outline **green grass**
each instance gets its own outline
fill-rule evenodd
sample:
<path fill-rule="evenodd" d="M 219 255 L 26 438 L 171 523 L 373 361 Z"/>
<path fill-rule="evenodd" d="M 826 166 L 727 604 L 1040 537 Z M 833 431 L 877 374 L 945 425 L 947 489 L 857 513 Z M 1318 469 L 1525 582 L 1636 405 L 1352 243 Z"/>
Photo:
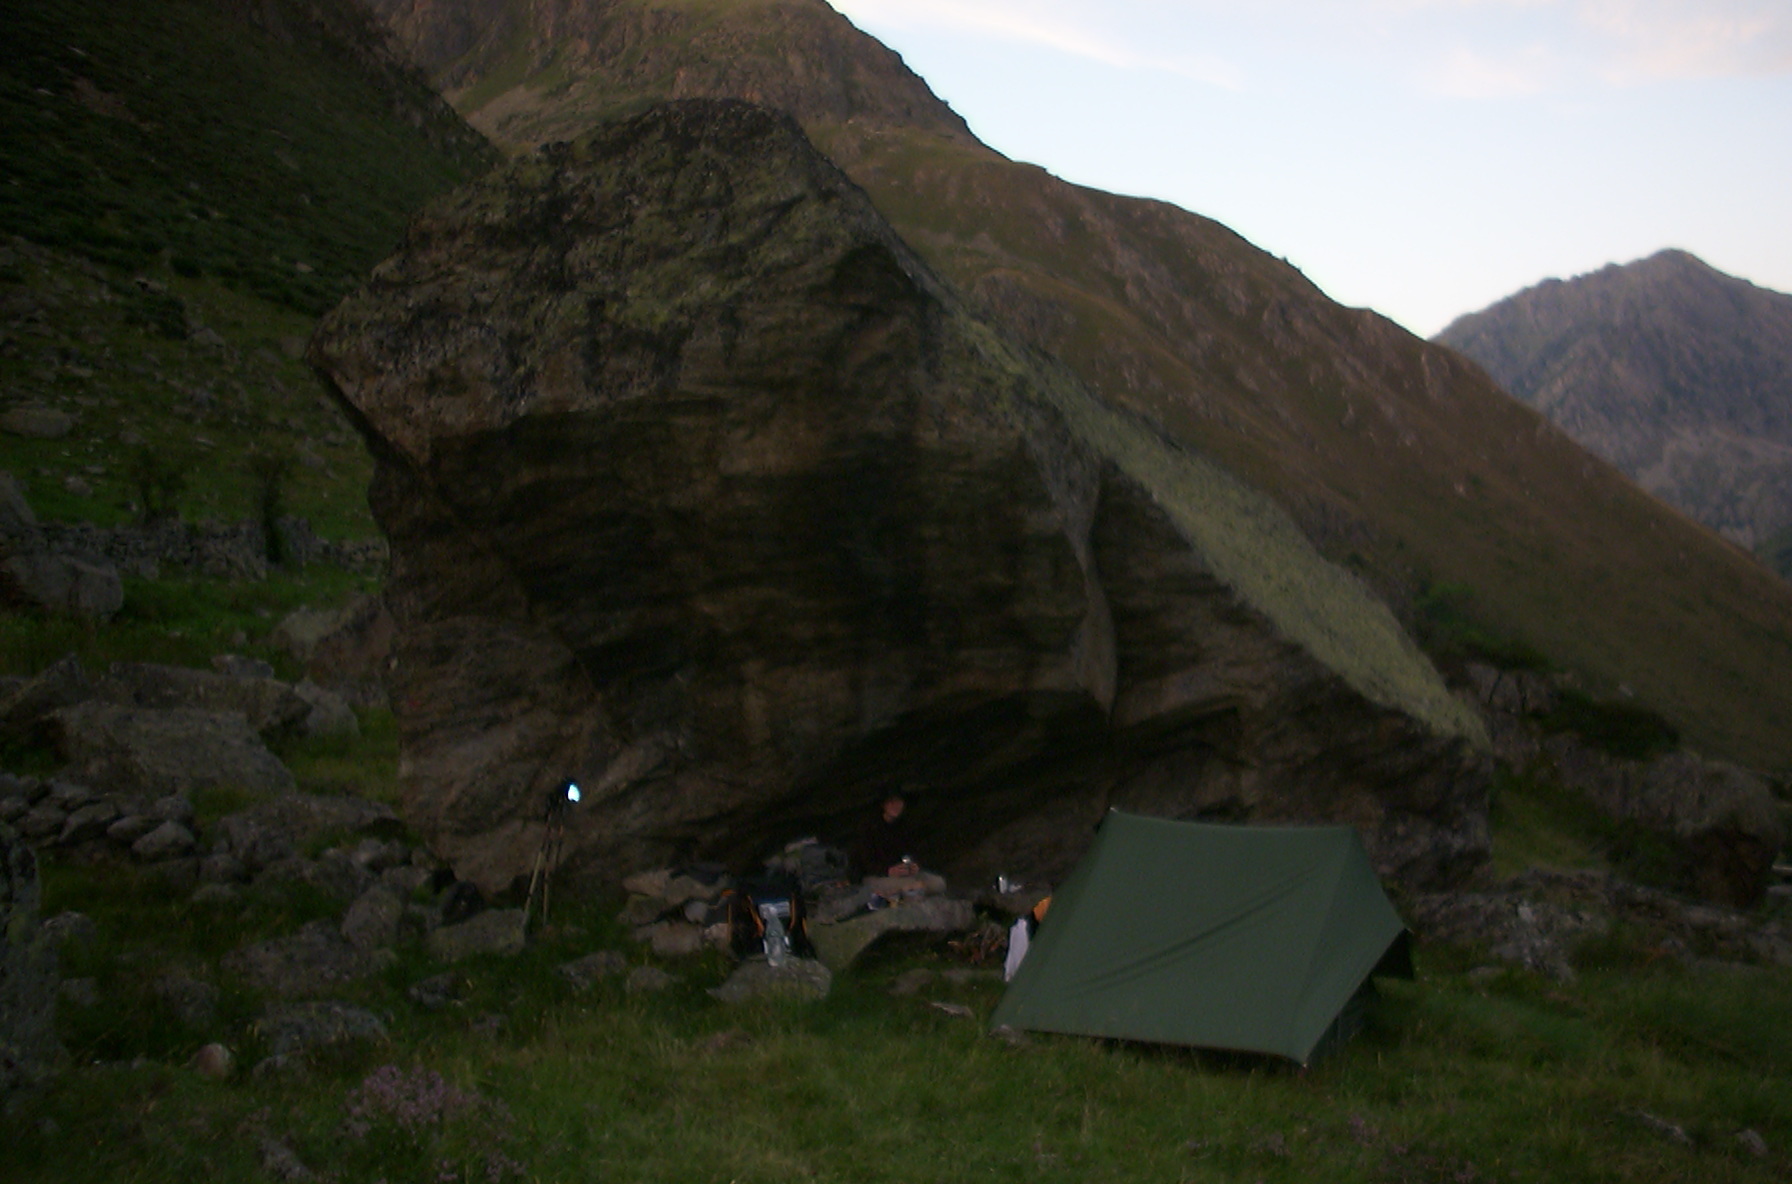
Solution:
<path fill-rule="evenodd" d="M 1792 1004 L 1792 973 L 1749 968 L 1597 970 L 1566 987 L 1514 971 L 1477 984 L 1446 958 L 1424 957 L 1416 983 L 1387 983 L 1363 1036 L 1304 1074 L 1271 1062 L 1051 1036 L 1014 1049 L 983 1034 L 999 983 L 940 984 L 911 999 L 890 998 L 884 988 L 893 972 L 932 956 L 875 961 L 839 979 L 826 1002 L 721 1005 L 702 992 L 726 973 L 718 959 L 674 967 L 686 981 L 663 996 L 628 996 L 614 981 L 578 997 L 552 971 L 557 961 L 619 940 L 605 901 L 576 901 L 546 939 L 517 960 L 470 962 L 458 970 L 466 1002 L 434 1015 L 408 1002 L 402 987 L 434 969 L 414 950 L 389 975 L 354 986 L 345 996 L 390 1015 L 391 1042 L 327 1060 L 300 1077 L 206 1083 L 179 1065 L 207 1032 L 184 1031 L 132 992 L 120 927 L 163 924 L 210 950 L 223 942 L 154 902 L 110 914 L 55 873 L 51 899 L 82 901 L 102 920 L 107 952 L 86 966 L 140 1009 L 130 1032 L 63 1021 L 81 1064 L 48 1093 L 1 1123 L 15 1180 L 257 1180 L 260 1136 L 284 1139 L 310 1168 L 348 1179 L 416 1179 L 421 1164 L 443 1179 L 690 1181 L 1130 1180 L 1399 1181 L 1504 1180 L 1765 1181 L 1783 1178 L 1792 1141 L 1792 1039 L 1779 1019 Z M 481 1104 L 408 1127 L 378 1113 L 363 1131 L 344 1117 L 384 1065 L 418 1083 L 432 1073 Z M 230 937 L 305 917 L 303 907 L 266 905 Z M 254 1004 L 225 982 L 222 1026 L 246 1023 Z M 1683 1127 L 1693 1142 L 1683 1147 L 1649 1130 L 1639 1111 Z M 1758 1162 L 1734 1138 L 1753 1128 L 1773 1151 Z M 957 1019 L 927 1006 L 932 999 L 969 1005 L 977 1019 Z"/>
<path fill-rule="evenodd" d="M 1490 822 L 1493 832 L 1493 872 L 1506 877 L 1536 866 L 1565 870 L 1588 869 L 1608 871 L 1634 882 L 1677 893 L 1691 893 L 1696 883 L 1696 869 L 1689 864 L 1690 856 L 1670 840 L 1639 825 L 1607 816 L 1577 792 L 1559 785 L 1553 778 L 1536 771 L 1515 772 L 1502 767 L 1495 772 Z"/>
<path fill-rule="evenodd" d="M 362 712 L 358 736 L 329 736 L 294 740 L 280 747 L 277 754 L 294 774 L 301 790 L 316 793 L 351 795 L 397 806 L 398 739 L 396 722 L 390 710 Z"/>
<path fill-rule="evenodd" d="M 200 579 L 126 580 L 125 607 L 111 621 L 101 624 L 14 611 L 0 611 L 0 674 L 31 675 L 69 652 L 77 654 L 91 674 L 116 661 L 147 661 L 209 668 L 212 655 L 233 652 L 268 660 L 282 677 L 295 680 L 303 674 L 289 654 L 268 641 L 268 634 L 288 612 L 303 606 L 321 607 L 343 602 L 356 593 L 377 587 L 373 578 L 320 566 L 299 574 L 277 574 L 258 582 Z"/>

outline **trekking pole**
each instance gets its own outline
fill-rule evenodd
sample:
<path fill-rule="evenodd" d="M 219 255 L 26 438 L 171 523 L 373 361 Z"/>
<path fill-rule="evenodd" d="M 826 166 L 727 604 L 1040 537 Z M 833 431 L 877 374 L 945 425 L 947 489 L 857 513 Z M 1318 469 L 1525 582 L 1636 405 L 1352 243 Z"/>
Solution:
<path fill-rule="evenodd" d="M 551 876 L 563 850 L 566 814 L 569 808 L 580 800 L 581 792 L 576 782 L 570 782 L 550 795 L 544 818 L 544 834 L 533 864 L 525 902 L 523 926 L 527 929 L 537 888 L 541 889 L 543 905 L 542 918 L 545 924 L 548 913 Z"/>

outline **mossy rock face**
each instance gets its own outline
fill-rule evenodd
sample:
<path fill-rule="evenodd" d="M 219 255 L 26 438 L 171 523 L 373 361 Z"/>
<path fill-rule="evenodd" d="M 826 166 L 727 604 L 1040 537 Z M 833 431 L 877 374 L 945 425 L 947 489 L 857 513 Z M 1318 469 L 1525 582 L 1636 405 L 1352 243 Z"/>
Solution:
<path fill-rule="evenodd" d="M 1318 555 L 1269 500 L 1091 393 L 1066 371 L 973 317 L 787 117 L 742 102 L 670 103 L 526 158 L 435 205 L 365 287 L 324 320 L 311 360 L 348 406 L 379 460 L 372 503 L 393 547 L 394 687 L 408 819 L 469 878 L 495 888 L 529 872 L 548 795 L 572 778 L 585 790 L 567 825 L 567 860 L 608 879 L 692 856 L 736 861 L 798 833 L 847 834 L 888 787 L 924 783 L 914 811 L 931 862 L 956 875 L 1060 875 L 1110 804 L 1171 815 L 1355 822 L 1387 874 L 1425 884 L 1452 879 L 1486 856 L 1486 776 L 1472 719 L 1378 601 Z"/>

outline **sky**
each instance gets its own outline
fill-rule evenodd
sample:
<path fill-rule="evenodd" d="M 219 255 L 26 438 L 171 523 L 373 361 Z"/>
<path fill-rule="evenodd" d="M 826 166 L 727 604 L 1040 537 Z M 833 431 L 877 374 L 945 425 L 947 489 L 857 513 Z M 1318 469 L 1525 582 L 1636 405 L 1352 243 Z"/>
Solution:
<path fill-rule="evenodd" d="M 1422 336 L 1546 277 L 1567 277 L 1677 247 L 1761 286 L 1792 293 L 1792 0 L 927 0 L 830 0 L 851 21 L 899 52 L 992 148 L 1083 185 L 1166 200 L 1224 223 L 1266 251 L 1289 259 L 1336 301 L 1375 309 Z"/>

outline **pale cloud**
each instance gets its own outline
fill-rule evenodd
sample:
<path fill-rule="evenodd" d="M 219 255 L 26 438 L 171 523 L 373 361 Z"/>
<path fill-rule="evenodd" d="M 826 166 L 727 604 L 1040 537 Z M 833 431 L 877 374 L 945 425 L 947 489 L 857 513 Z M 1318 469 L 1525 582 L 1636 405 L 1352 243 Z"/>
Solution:
<path fill-rule="evenodd" d="M 1231 90 L 1277 86 L 1276 78 L 1309 70 L 1313 65 L 1401 80 L 1425 92 L 1449 97 L 1500 100 L 1596 86 L 1632 86 L 1673 79 L 1758 76 L 1792 73 L 1792 0 L 1252 0 L 1003 0 L 830 0 L 848 18 L 883 27 L 955 31 L 1039 46 L 1122 69 L 1165 72 Z"/>
<path fill-rule="evenodd" d="M 1659 79 L 1792 73 L 1792 7 L 1783 0 L 1580 0 L 1576 14 L 1583 27 L 1606 42 L 1610 56 L 1604 76 L 1619 83 Z"/>
<path fill-rule="evenodd" d="M 1474 99 L 1503 99 L 1533 96 L 1549 90 L 1559 69 L 1551 54 L 1542 46 L 1534 46 L 1518 53 L 1491 58 L 1461 46 L 1452 50 L 1421 76 L 1421 84 L 1430 92 L 1448 97 Z"/>
<path fill-rule="evenodd" d="M 1041 46 L 1122 69 L 1142 69 L 1172 74 L 1224 89 L 1237 90 L 1244 83 L 1239 69 L 1216 55 L 1193 52 L 1165 52 L 1127 44 L 1128 22 L 1125 15 L 1093 4 L 1041 4 L 1013 3 L 1006 0 L 829 0 L 837 11 L 856 21 L 899 27 L 923 26 L 952 29 Z"/>

